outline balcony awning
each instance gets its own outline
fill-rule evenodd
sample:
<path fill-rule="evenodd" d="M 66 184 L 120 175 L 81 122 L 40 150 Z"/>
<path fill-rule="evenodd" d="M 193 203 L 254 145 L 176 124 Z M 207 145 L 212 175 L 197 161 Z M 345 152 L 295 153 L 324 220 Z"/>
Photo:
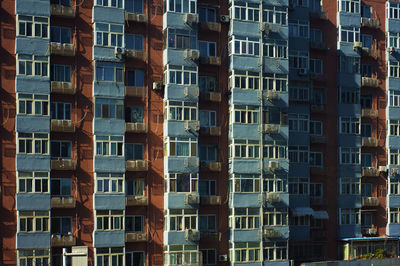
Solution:
<path fill-rule="evenodd" d="M 323 211 L 314 211 L 312 215 L 314 218 L 315 219 L 329 219 L 329 217 L 327 211 L 321 210 Z"/>
<path fill-rule="evenodd" d="M 312 208 L 308 207 L 297 207 L 292 210 L 292 215 L 294 216 L 298 216 L 296 217 L 302 216 L 313 215 L 314 212 Z"/>

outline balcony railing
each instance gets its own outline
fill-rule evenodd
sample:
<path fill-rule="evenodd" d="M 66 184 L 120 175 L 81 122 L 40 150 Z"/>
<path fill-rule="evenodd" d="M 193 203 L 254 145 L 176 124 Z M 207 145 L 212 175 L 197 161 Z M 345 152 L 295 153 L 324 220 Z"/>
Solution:
<path fill-rule="evenodd" d="M 203 205 L 220 205 L 221 203 L 221 197 L 219 196 L 201 196 L 200 200 L 200 204 Z"/>
<path fill-rule="evenodd" d="M 51 208 L 63 208 L 68 209 L 75 208 L 76 206 L 76 200 L 72 196 L 66 197 L 53 197 L 55 196 L 51 197 Z"/>
<path fill-rule="evenodd" d="M 309 13 L 310 18 L 315 19 L 327 20 L 328 19 L 327 17 L 327 13 L 325 12 L 316 12 L 314 11 Z"/>
<path fill-rule="evenodd" d="M 362 146 L 367 147 L 377 147 L 378 145 L 378 140 L 376 138 L 372 137 L 363 137 L 362 140 Z"/>
<path fill-rule="evenodd" d="M 278 91 L 269 90 L 265 90 L 264 92 L 263 90 L 263 96 L 269 101 L 278 100 L 280 97 L 280 92 Z"/>
<path fill-rule="evenodd" d="M 214 172 L 220 172 L 221 170 L 221 163 L 219 162 L 202 162 L 200 166 L 201 166 L 202 170 L 204 170 Z"/>
<path fill-rule="evenodd" d="M 312 104 L 310 107 L 311 112 L 314 113 L 325 113 L 326 109 L 325 110 L 325 105 L 323 104 Z"/>
<path fill-rule="evenodd" d="M 368 87 L 372 87 L 375 88 L 379 87 L 379 83 L 377 79 L 376 78 L 368 77 L 362 77 L 362 86 Z"/>
<path fill-rule="evenodd" d="M 136 50 L 126 49 L 125 52 L 125 54 L 127 58 L 131 58 L 138 59 L 144 61 L 147 59 L 147 55 L 145 51 L 141 50 Z"/>
<path fill-rule="evenodd" d="M 362 235 L 365 236 L 376 236 L 378 231 L 376 227 L 363 227 L 361 231 L 362 231 Z"/>
<path fill-rule="evenodd" d="M 220 92 L 204 92 L 206 93 L 201 92 L 200 95 L 201 99 L 206 101 L 217 102 L 221 102 L 222 97 Z"/>
<path fill-rule="evenodd" d="M 127 196 L 126 199 L 126 206 L 148 206 L 148 197 L 144 196 Z"/>
<path fill-rule="evenodd" d="M 210 232 L 204 231 L 200 231 L 200 238 L 201 240 L 210 241 L 217 241 L 218 239 L 218 233 L 216 232 Z"/>
<path fill-rule="evenodd" d="M 147 91 L 148 91 L 147 87 L 143 87 L 129 86 L 125 86 L 125 96 L 136 97 L 146 97 L 147 95 Z"/>
<path fill-rule="evenodd" d="M 76 238 L 71 234 L 66 235 L 58 234 L 52 234 L 51 237 L 51 246 L 54 247 L 68 247 L 75 246 L 76 244 Z"/>
<path fill-rule="evenodd" d="M 361 24 L 363 27 L 367 27 L 375 29 L 379 28 L 380 24 L 378 20 L 374 18 L 362 18 Z"/>
<path fill-rule="evenodd" d="M 215 22 L 202 22 L 199 24 L 201 29 L 206 30 L 214 31 L 216 32 L 220 32 L 221 30 L 221 23 Z"/>
<path fill-rule="evenodd" d="M 51 55 L 70 56 L 75 56 L 75 49 L 74 44 L 67 43 L 61 44 L 62 43 L 51 42 L 50 45 L 50 53 Z"/>
<path fill-rule="evenodd" d="M 327 231 L 323 229 L 322 230 L 320 229 L 312 229 L 314 230 L 310 230 L 311 238 L 312 239 L 314 240 L 325 239 L 327 238 Z"/>
<path fill-rule="evenodd" d="M 310 136 L 310 142 L 313 144 L 325 144 L 327 141 L 326 137 L 324 136 Z"/>
<path fill-rule="evenodd" d="M 147 171 L 148 169 L 148 165 L 147 161 L 143 160 L 127 160 L 126 163 L 126 171 Z"/>
<path fill-rule="evenodd" d="M 378 198 L 376 197 L 362 197 L 362 207 L 377 207 L 379 204 Z"/>
<path fill-rule="evenodd" d="M 75 16 L 75 11 L 71 6 L 67 6 L 55 4 L 51 4 L 50 9 L 50 14 L 54 16 L 59 16 L 67 18 L 74 18 Z"/>
<path fill-rule="evenodd" d="M 75 86 L 73 86 L 72 82 L 67 82 L 51 81 L 51 92 L 54 93 L 65 94 L 69 95 L 73 95 L 76 93 L 76 89 Z"/>
<path fill-rule="evenodd" d="M 378 117 L 378 110 L 369 109 L 363 108 L 361 111 L 361 116 L 364 117 L 374 118 Z"/>
<path fill-rule="evenodd" d="M 189 241 L 195 242 L 200 240 L 200 232 L 198 230 L 186 229 L 185 232 L 185 238 L 188 242 Z"/>
<path fill-rule="evenodd" d="M 280 125 L 278 124 L 262 124 L 262 130 L 264 133 L 275 134 L 279 134 L 280 132 Z"/>
<path fill-rule="evenodd" d="M 147 22 L 147 18 L 146 14 L 141 13 L 137 13 L 125 12 L 125 20 L 128 21 L 132 21 L 144 23 Z"/>
<path fill-rule="evenodd" d="M 67 159 L 59 158 L 57 159 L 52 159 L 51 162 L 51 169 L 54 170 L 68 170 L 66 171 L 76 170 L 76 161 L 71 159 Z"/>
<path fill-rule="evenodd" d="M 215 126 L 217 127 L 201 127 L 200 130 L 200 134 L 203 135 L 216 136 L 220 136 L 221 134 L 221 127 L 217 126 L 219 127 Z"/>
<path fill-rule="evenodd" d="M 75 133 L 75 126 L 72 122 L 71 120 L 56 120 L 52 119 L 51 122 L 51 131 L 54 132 Z"/>
<path fill-rule="evenodd" d="M 207 56 L 205 57 L 201 56 L 200 59 L 200 63 L 205 64 L 214 65 L 218 66 L 221 65 L 221 57 L 213 56 Z"/>
<path fill-rule="evenodd" d="M 318 50 L 326 50 L 328 49 L 326 44 L 323 42 L 310 42 L 310 48 Z"/>
<path fill-rule="evenodd" d="M 147 233 L 143 232 L 129 232 L 125 233 L 125 241 L 128 242 L 143 242 L 147 241 Z"/>
<path fill-rule="evenodd" d="M 196 205 L 200 203 L 200 197 L 198 193 L 187 193 L 185 196 L 185 204 L 190 205 Z"/>
<path fill-rule="evenodd" d="M 375 177 L 379 176 L 379 170 L 373 167 L 363 167 L 362 170 L 362 176 L 371 177 Z"/>
<path fill-rule="evenodd" d="M 310 167 L 310 174 L 313 175 L 324 175 L 325 173 L 325 169 L 322 167 Z"/>
<path fill-rule="evenodd" d="M 137 133 L 147 133 L 147 125 L 144 123 L 134 123 L 128 122 L 126 123 L 125 124 L 125 130 L 126 132 Z"/>
<path fill-rule="evenodd" d="M 263 238 L 280 238 L 282 237 L 281 233 L 277 230 L 274 229 L 270 227 L 264 227 L 262 231 Z"/>

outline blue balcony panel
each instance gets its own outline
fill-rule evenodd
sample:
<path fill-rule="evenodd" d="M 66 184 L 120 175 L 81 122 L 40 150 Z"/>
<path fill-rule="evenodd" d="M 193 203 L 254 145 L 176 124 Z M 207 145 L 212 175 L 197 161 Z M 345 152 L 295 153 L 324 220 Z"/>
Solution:
<path fill-rule="evenodd" d="M 350 195 L 342 194 L 338 196 L 338 208 L 348 209 L 349 208 L 361 208 L 361 196 L 359 195 Z"/>
<path fill-rule="evenodd" d="M 125 194 L 109 194 L 103 193 L 105 194 L 98 193 L 94 193 L 94 208 L 97 210 L 124 210 L 126 205 L 125 200 Z"/>
<path fill-rule="evenodd" d="M 193 245 L 197 243 L 195 242 L 189 241 L 185 239 L 185 233 L 184 231 L 174 232 L 168 231 L 164 231 L 164 245 L 178 245 L 176 244 L 185 245 Z"/>
<path fill-rule="evenodd" d="M 339 134 L 338 140 L 338 146 L 345 147 L 361 147 L 361 139 L 362 139 L 360 135 L 341 134 Z"/>
<path fill-rule="evenodd" d="M 229 138 L 241 139 L 256 140 L 260 140 L 261 128 L 259 124 L 239 124 L 235 123 L 230 126 L 229 134 Z"/>
<path fill-rule="evenodd" d="M 308 132 L 289 132 L 289 145 L 308 146 L 310 145 L 310 141 L 309 134 Z"/>
<path fill-rule="evenodd" d="M 339 164 L 338 167 L 338 173 L 340 177 L 357 177 L 361 178 L 361 166 L 360 164 L 352 165 Z"/>
<path fill-rule="evenodd" d="M 308 38 L 300 37 L 290 37 L 289 40 L 290 45 L 289 47 L 290 51 L 308 52 L 310 49 L 309 40 Z M 294 44 L 296 45 L 291 45 Z"/>
<path fill-rule="evenodd" d="M 395 90 L 399 91 L 400 89 L 400 78 L 389 77 L 387 80 L 389 82 L 389 86 L 390 90 Z"/>
<path fill-rule="evenodd" d="M 267 208 L 270 208 L 289 207 L 289 197 L 290 199 L 289 193 L 277 193 L 275 194 L 279 195 L 280 200 L 276 202 L 271 202 L 267 200 L 268 201 L 264 202 L 264 206 Z"/>
<path fill-rule="evenodd" d="M 19 249 L 49 249 L 50 247 L 50 233 L 48 232 L 44 232 L 42 233 L 17 233 L 16 242 L 16 248 Z"/>
<path fill-rule="evenodd" d="M 190 130 L 186 130 L 185 121 L 179 121 L 167 120 L 164 124 L 164 133 L 166 136 L 173 137 L 197 138 L 197 133 L 194 129 L 194 120 L 193 122 L 189 121 L 188 126 L 189 124 Z M 161 123 L 164 121 L 160 120 L 159 122 Z"/>
<path fill-rule="evenodd" d="M 269 167 L 269 163 L 270 161 L 274 162 L 278 162 L 279 164 L 279 169 L 274 170 L 279 173 L 279 172 L 283 172 L 288 173 L 289 171 L 289 161 L 286 159 L 263 159 L 264 169 L 263 169 L 265 172 L 272 171 Z"/>
<path fill-rule="evenodd" d="M 247 37 L 260 38 L 259 23 L 255 22 L 241 21 L 233 19 L 231 21 L 231 30 L 230 34 L 232 35 L 243 36 Z"/>
<path fill-rule="evenodd" d="M 359 104 L 338 104 L 338 116 L 361 116 L 361 105 Z"/>
<path fill-rule="evenodd" d="M 266 0 L 264 1 L 266 5 L 271 6 L 271 5 L 274 6 L 283 6 L 287 7 L 289 5 L 288 2 L 290 1 L 286 0 Z"/>
<path fill-rule="evenodd" d="M 292 194 L 290 195 L 289 196 L 289 200 L 290 208 L 292 209 L 300 207 L 309 207 L 310 205 L 310 199 L 309 195 L 298 195 Z"/>
<path fill-rule="evenodd" d="M 35 77 L 29 76 L 17 75 L 16 78 L 16 92 L 19 93 L 27 93 L 46 94 L 50 94 L 50 82 L 49 78 Z"/>
<path fill-rule="evenodd" d="M 291 163 L 289 163 L 289 176 L 292 177 L 309 177 L 310 175 L 310 168 L 309 164 Z"/>
<path fill-rule="evenodd" d="M 230 230 L 230 240 L 228 241 L 241 242 L 250 242 L 261 241 L 261 229 L 256 229 L 252 230 Z"/>
<path fill-rule="evenodd" d="M 291 10 L 290 11 L 290 18 L 294 20 L 308 20 L 309 18 L 309 9 L 307 7 L 295 6 L 296 7 Z"/>
<path fill-rule="evenodd" d="M 173 49 L 169 48 L 171 49 L 165 49 L 163 52 L 163 59 L 164 65 L 168 64 L 175 65 L 181 65 L 191 67 L 196 67 L 198 66 L 197 61 L 187 58 L 186 60 L 184 57 L 184 50 L 182 49 Z"/>
<path fill-rule="evenodd" d="M 115 51 L 115 47 L 107 47 L 95 45 L 93 47 L 93 59 L 96 60 L 110 61 L 121 62 L 121 59 L 117 57 Z"/>
<path fill-rule="evenodd" d="M 387 117 L 387 119 L 392 120 L 400 120 L 400 108 L 398 107 L 387 107 L 387 113 L 386 111 Z"/>
<path fill-rule="evenodd" d="M 194 102 L 198 102 L 199 90 L 198 86 L 196 85 L 183 85 L 171 84 L 167 84 L 164 89 L 165 93 L 165 98 L 167 98 L 170 100 L 187 101 Z"/>
<path fill-rule="evenodd" d="M 269 238 L 265 236 L 263 236 L 264 241 L 285 241 L 289 239 L 289 233 L 290 229 L 289 226 L 264 226 L 264 229 L 272 229 L 275 231 L 280 232 L 278 233 L 282 236 L 278 238 Z"/>
<path fill-rule="evenodd" d="M 16 37 L 16 45 L 15 52 L 19 54 L 36 55 L 42 56 L 49 55 L 48 51 L 49 49 L 49 39 L 36 38 L 30 37 L 18 37 L 20 36 Z"/>
<path fill-rule="evenodd" d="M 184 22 L 185 13 L 169 12 L 165 12 L 163 16 L 163 29 L 170 28 L 186 30 L 193 30 L 197 31 L 197 24 L 193 24 L 191 25 Z"/>
<path fill-rule="evenodd" d="M 386 27 L 388 32 L 399 33 L 400 33 L 400 20 L 396 19 L 387 19 L 386 24 L 387 22 L 387 27 Z"/>
<path fill-rule="evenodd" d="M 123 99 L 125 94 L 125 87 L 123 82 L 112 82 L 98 81 L 94 81 L 93 84 L 93 93 L 95 97 L 107 97 L 118 98 Z"/>
<path fill-rule="evenodd" d="M 106 172 L 121 173 L 125 172 L 125 158 L 121 156 L 95 156 L 94 159 L 94 171 L 97 172 Z"/>
<path fill-rule="evenodd" d="M 113 8 L 98 6 L 93 6 L 93 22 L 102 22 L 109 23 L 122 24 L 122 26 L 125 22 L 125 18 L 124 13 L 125 15 L 125 10 L 123 9 Z"/>
<path fill-rule="evenodd" d="M 388 136 L 387 139 L 388 139 L 387 143 L 387 147 L 393 149 L 400 149 L 400 136 Z"/>
<path fill-rule="evenodd" d="M 260 170 L 261 160 L 257 159 L 246 159 L 234 158 L 236 159 L 231 159 L 229 163 L 229 169 L 230 173 L 240 173 L 244 174 L 249 173 L 247 174 L 256 173 L 254 174 L 260 173 Z"/>
<path fill-rule="evenodd" d="M 33 116 L 21 115 L 17 115 L 16 118 L 16 130 L 19 132 L 37 132 L 41 133 L 50 132 L 50 116 Z"/>
<path fill-rule="evenodd" d="M 95 248 L 108 247 L 120 247 L 125 245 L 125 231 L 121 230 L 117 230 L 119 231 L 94 231 L 93 236 L 94 234 L 93 245 Z"/>
<path fill-rule="evenodd" d="M 287 109 L 289 106 L 289 96 L 287 92 L 281 92 L 279 96 L 279 99 L 267 100 L 269 99 L 264 97 L 263 105 L 263 106 L 270 107 L 276 107 L 284 109 Z M 264 90 L 264 95 L 265 97 L 266 92 Z"/>
<path fill-rule="evenodd" d="M 167 156 L 169 157 L 164 157 L 164 168 L 165 172 L 176 173 L 197 173 L 199 170 L 199 158 L 194 156 L 188 157 L 183 157 Z"/>
<path fill-rule="evenodd" d="M 125 131 L 125 121 L 121 119 L 111 119 L 99 118 L 95 118 L 94 121 L 93 125 L 94 129 L 94 134 L 99 135 L 124 135 Z"/>
<path fill-rule="evenodd" d="M 386 234 L 391 237 L 396 236 L 396 237 L 399 236 L 400 238 L 400 224 L 389 224 L 389 222 L 386 226 Z"/>
<path fill-rule="evenodd" d="M 340 42 L 339 41 L 337 54 L 341 56 L 356 57 L 360 57 L 361 54 L 359 50 L 355 49 L 354 48 L 354 43 L 350 42 Z M 350 72 L 349 74 L 351 74 Z"/>
<path fill-rule="evenodd" d="M 361 230 L 361 225 L 338 225 L 338 237 L 341 238 L 347 238 L 362 237 Z"/>
<path fill-rule="evenodd" d="M 237 55 L 232 55 L 230 58 L 230 64 L 229 69 L 232 70 L 250 71 L 255 72 L 259 72 L 263 70 L 260 66 L 260 58 L 257 56 Z"/>
<path fill-rule="evenodd" d="M 290 230 L 289 228 L 290 234 L 290 239 L 293 240 L 309 240 L 310 238 L 310 226 L 290 226 Z"/>
<path fill-rule="evenodd" d="M 387 199 L 387 203 L 389 208 L 400 208 L 400 195 L 388 195 Z"/>
<path fill-rule="evenodd" d="M 361 16 L 360 14 L 345 12 L 338 12 L 337 15 L 337 24 L 342 26 L 353 27 L 360 27 L 361 25 Z"/>
<path fill-rule="evenodd" d="M 289 72 L 289 64 L 287 59 L 282 59 L 270 58 L 266 57 L 263 59 L 264 67 L 263 65 L 264 71 L 264 72 L 268 73 L 283 74 L 288 74 Z M 236 70 L 236 65 L 235 68 Z"/>
<path fill-rule="evenodd" d="M 261 105 L 261 91 L 256 90 L 252 90 L 240 89 L 233 88 L 231 91 L 230 104 L 252 105 L 262 106 Z"/>
<path fill-rule="evenodd" d="M 351 87 L 357 88 L 361 87 L 361 76 L 360 74 L 350 73 L 337 72 L 337 78 L 338 86 Z"/>
<path fill-rule="evenodd" d="M 17 210 L 22 211 L 20 210 L 32 211 L 36 210 L 37 211 L 48 211 L 51 209 L 50 204 L 50 194 L 38 193 L 18 193 L 17 192 L 16 197 Z"/>
<path fill-rule="evenodd" d="M 192 203 L 194 204 L 187 204 L 185 203 L 185 199 L 188 194 L 189 193 L 164 193 L 164 209 L 196 209 L 198 208 L 198 204 Z"/>
<path fill-rule="evenodd" d="M 16 0 L 16 14 L 25 15 L 45 16 L 49 17 L 50 15 L 50 1 L 39 0 Z"/>
<path fill-rule="evenodd" d="M 259 207 L 261 206 L 262 199 L 260 198 L 262 194 L 256 193 L 230 193 L 229 196 L 229 204 L 230 208 L 234 208 Z"/>
<path fill-rule="evenodd" d="M 21 154 L 17 154 L 16 157 L 16 167 L 17 171 L 50 171 L 50 156 L 48 155 L 33 155 Z"/>

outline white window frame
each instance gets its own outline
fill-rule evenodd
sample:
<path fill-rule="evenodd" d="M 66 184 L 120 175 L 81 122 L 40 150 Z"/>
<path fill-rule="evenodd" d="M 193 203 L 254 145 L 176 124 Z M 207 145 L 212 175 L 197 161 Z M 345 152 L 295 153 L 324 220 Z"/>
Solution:
<path fill-rule="evenodd" d="M 18 265 L 50 265 L 50 253 L 49 249 L 19 249 L 17 250 L 18 256 Z"/>
<path fill-rule="evenodd" d="M 237 230 L 246 230 L 259 229 L 261 226 L 261 212 L 260 208 L 256 207 L 247 208 L 231 208 L 230 210 L 229 221 L 229 228 Z"/>
<path fill-rule="evenodd" d="M 172 232 L 176 231 L 174 232 L 185 231 L 186 229 L 193 230 L 197 230 L 198 226 L 198 210 L 196 209 L 168 209 L 167 213 L 166 211 L 165 222 L 166 230 Z"/>
<path fill-rule="evenodd" d="M 229 40 L 229 45 L 228 49 L 229 51 L 229 55 L 236 55 L 255 56 L 260 56 L 260 39 L 252 37 L 247 37 L 243 36 L 233 35 Z"/>
<path fill-rule="evenodd" d="M 45 116 L 49 116 L 49 95 L 36 94 L 22 93 L 17 93 L 18 102 L 17 113 L 21 115 L 26 115 Z M 30 106 L 30 108 L 31 112 L 27 112 L 28 106 Z"/>
<path fill-rule="evenodd" d="M 396 2 L 392 2 L 391 1 L 387 2 L 387 17 L 390 19 L 400 19 L 400 3 Z"/>
<path fill-rule="evenodd" d="M 95 138 L 95 142 L 96 156 L 124 156 L 124 136 L 102 136 L 96 135 Z M 112 153 L 112 150 L 114 146 L 115 148 L 116 154 Z M 100 148 L 100 152 L 99 153 L 98 147 Z"/>
<path fill-rule="evenodd" d="M 260 122 L 260 109 L 258 106 L 246 105 L 234 105 L 230 107 L 230 111 L 231 119 L 230 118 L 231 124 L 239 123 L 240 124 L 259 124 Z"/>
<path fill-rule="evenodd" d="M 235 70 L 234 70 L 230 73 L 229 80 L 230 88 L 240 89 L 259 90 L 260 90 L 261 86 L 260 81 L 260 74 L 257 72 Z M 238 86 L 235 85 L 237 84 Z"/>
<path fill-rule="evenodd" d="M 107 193 L 118 194 L 125 193 L 125 181 L 124 183 L 125 177 L 123 173 L 96 173 L 95 186 L 95 193 Z"/>
<path fill-rule="evenodd" d="M 185 85 L 197 85 L 198 83 L 198 68 L 196 67 L 183 66 L 173 65 L 168 64 L 165 69 L 164 74 L 164 80 L 165 82 L 170 84 Z"/>
<path fill-rule="evenodd" d="M 96 0 L 94 4 L 95 6 L 110 7 L 119 9 L 123 9 L 124 7 L 124 1 L 122 0 Z"/>
<path fill-rule="evenodd" d="M 360 148 L 352 147 L 339 147 L 340 153 L 340 164 L 355 165 L 357 165 L 361 163 L 361 150 Z"/>
<path fill-rule="evenodd" d="M 95 258 L 96 264 L 94 265 L 104 265 L 106 264 L 101 264 L 106 260 L 109 262 L 105 265 L 121 266 L 125 265 L 124 259 L 125 249 L 124 247 L 114 247 L 110 248 L 106 247 L 108 248 L 95 248 Z M 117 264 L 112 263 L 117 261 Z M 103 252 L 104 249 L 104 251 L 108 250 L 107 252 Z M 116 260 L 112 259 L 116 257 Z M 99 261 L 102 261 L 100 264 Z"/>
<path fill-rule="evenodd" d="M 260 242 L 233 242 L 230 247 L 229 252 L 230 261 L 233 262 L 241 263 L 250 262 L 259 262 L 261 259 L 260 253 L 261 251 Z"/>
<path fill-rule="evenodd" d="M 17 15 L 17 32 L 18 32 L 17 36 L 31 37 L 36 38 L 49 39 L 49 17 L 31 16 L 21 15 Z M 27 31 L 28 27 L 31 27 L 31 35 L 27 35 Z M 20 32 L 24 29 L 24 33 Z"/>
<path fill-rule="evenodd" d="M 359 14 L 360 12 L 360 4 L 361 6 L 360 0 L 340 0 L 339 3 L 339 11 L 349 13 Z"/>
<path fill-rule="evenodd" d="M 198 187 L 199 177 L 198 173 L 169 173 L 165 175 L 165 179 L 166 184 L 165 191 L 167 193 L 187 193 L 198 192 Z M 181 175 L 183 179 L 184 178 L 189 179 L 189 183 L 187 185 L 189 189 L 189 191 L 178 191 L 178 180 Z"/>
<path fill-rule="evenodd" d="M 166 156 L 183 157 L 190 157 L 197 156 L 198 154 L 197 150 L 198 142 L 197 138 L 190 138 L 172 137 L 168 137 L 165 141 L 165 147 L 166 145 L 165 154 Z M 188 145 L 188 153 L 187 155 L 183 154 L 184 155 L 177 155 L 177 151 L 176 146 L 178 144 L 183 144 Z M 171 151 L 172 145 L 175 145 L 175 154 L 171 154 Z"/>
<path fill-rule="evenodd" d="M 265 208 L 263 211 L 264 218 L 263 220 L 264 226 L 269 226 L 267 227 L 274 226 L 283 226 L 288 225 L 288 219 L 289 221 L 288 213 L 288 209 L 284 207 L 280 208 Z"/>
<path fill-rule="evenodd" d="M 30 133 L 18 132 L 17 135 L 18 135 L 17 140 L 17 154 L 31 154 L 48 155 L 49 153 L 49 134 L 47 133 Z M 30 152 L 25 149 L 30 146 Z M 36 144 L 39 144 L 38 149 Z"/>
<path fill-rule="evenodd" d="M 29 55 L 21 54 L 17 54 L 17 65 L 18 63 L 17 71 L 17 75 L 32 76 L 45 77 L 49 77 L 49 60 L 48 56 Z M 25 69 L 22 72 L 21 69 Z"/>
<path fill-rule="evenodd" d="M 230 175 L 229 176 L 229 180 L 230 192 L 233 193 L 260 193 L 262 184 L 262 180 L 259 174 L 232 174 Z M 244 185 L 248 185 L 250 186 L 250 190 L 246 190 L 244 189 Z"/>
<path fill-rule="evenodd" d="M 260 6 L 258 3 L 240 2 L 241 5 L 239 5 L 239 2 L 232 1 L 231 3 L 230 10 L 229 9 L 232 19 L 238 20 L 245 21 L 257 22 L 260 21 Z"/>
<path fill-rule="evenodd" d="M 190 0 L 186 2 L 190 5 L 186 6 L 184 6 L 185 1 L 183 0 L 173 0 L 171 1 L 166 1 L 166 10 L 167 12 L 184 13 L 189 13 L 196 14 L 197 12 L 197 1 L 195 0 Z M 176 6 L 177 6 L 176 2 L 180 2 L 180 4 L 181 10 L 176 10 Z M 171 3 L 173 3 L 173 6 L 171 6 Z M 186 8 L 188 9 L 185 9 Z"/>
<path fill-rule="evenodd" d="M 124 24 L 118 24 L 102 23 L 96 22 L 94 26 L 94 30 L 95 46 L 114 47 L 123 47 L 124 45 Z M 99 35 L 101 35 L 101 39 L 100 37 Z"/>
<path fill-rule="evenodd" d="M 387 72 L 388 77 L 395 78 L 400 78 L 400 62 L 396 61 L 389 61 L 388 66 L 388 74 Z"/>
<path fill-rule="evenodd" d="M 29 233 L 48 232 L 50 231 L 50 218 L 49 211 L 20 211 L 22 210 L 18 211 L 18 222 L 17 226 L 18 226 L 17 232 Z M 31 220 L 32 230 L 28 230 L 27 225 L 28 220 Z M 25 226 L 23 225 L 22 220 L 26 220 L 25 222 Z"/>
<path fill-rule="evenodd" d="M 96 231 L 117 231 L 124 230 L 124 210 L 95 210 L 95 225 Z M 104 227 L 105 222 L 105 220 L 108 224 L 107 228 Z M 103 220 L 102 221 L 101 224 L 99 223 L 99 219 Z"/>
<path fill-rule="evenodd" d="M 237 139 L 233 139 L 233 140 L 230 144 L 230 152 L 231 158 L 244 159 L 256 159 L 260 158 L 260 142 L 259 140 Z"/>
<path fill-rule="evenodd" d="M 360 29 L 359 27 L 343 26 L 339 26 L 339 42 L 345 42 L 349 43 L 358 42 L 360 41 Z M 343 34 L 345 34 L 345 39 L 343 35 Z M 349 38 L 350 37 L 352 38 Z"/>
<path fill-rule="evenodd" d="M 166 100 L 164 103 L 165 107 L 165 112 L 167 116 L 167 120 L 184 121 L 197 121 L 198 119 L 198 103 L 196 102 L 182 101 Z"/>
<path fill-rule="evenodd" d="M 34 172 L 18 171 L 17 177 L 18 175 L 17 189 L 18 193 L 42 193 L 49 194 L 50 192 L 50 184 L 49 173 L 47 172 Z M 40 187 L 40 191 L 36 191 L 37 185 L 38 183 Z M 29 187 L 29 182 L 30 184 L 30 189 L 26 189 Z"/>

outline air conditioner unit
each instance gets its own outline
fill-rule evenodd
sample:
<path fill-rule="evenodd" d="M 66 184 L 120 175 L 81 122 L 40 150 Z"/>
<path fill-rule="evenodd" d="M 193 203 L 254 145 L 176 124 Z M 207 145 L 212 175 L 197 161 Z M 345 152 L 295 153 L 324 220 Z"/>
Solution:
<path fill-rule="evenodd" d="M 121 57 L 124 53 L 124 49 L 120 47 L 115 47 L 115 56 L 117 57 Z"/>
<path fill-rule="evenodd" d="M 136 14 L 136 20 L 139 22 L 146 22 L 146 15 L 144 14 Z"/>
<path fill-rule="evenodd" d="M 354 50 L 362 49 L 362 42 L 354 42 L 353 47 Z"/>
<path fill-rule="evenodd" d="M 382 172 L 386 172 L 386 166 L 379 166 L 379 171 Z"/>
<path fill-rule="evenodd" d="M 268 32 L 270 29 L 269 24 L 267 22 L 264 22 L 260 23 L 260 31 L 263 31 Z"/>
<path fill-rule="evenodd" d="M 200 198 L 198 194 L 192 193 L 190 193 L 185 195 L 185 204 L 189 205 L 192 204 L 199 204 L 200 202 Z"/>
<path fill-rule="evenodd" d="M 308 70 L 305 68 L 302 68 L 298 69 L 298 75 L 303 76 L 307 75 L 308 74 Z"/>
<path fill-rule="evenodd" d="M 392 168 L 391 171 L 391 175 L 395 175 L 398 174 L 398 168 Z"/>
<path fill-rule="evenodd" d="M 219 18 L 220 22 L 225 23 L 229 23 L 230 22 L 230 18 L 229 15 L 221 15 Z"/>
<path fill-rule="evenodd" d="M 184 58 L 187 59 L 196 60 L 198 59 L 200 55 L 198 50 L 192 49 L 187 49 L 185 50 L 184 51 Z"/>
<path fill-rule="evenodd" d="M 162 87 L 162 82 L 153 82 L 153 90 L 160 90 Z"/>
<path fill-rule="evenodd" d="M 396 51 L 395 47 L 388 47 L 388 49 L 387 49 L 390 54 L 394 54 Z"/>
<path fill-rule="evenodd" d="M 186 13 L 184 17 L 184 23 L 191 25 L 192 24 L 198 23 L 198 15 L 196 14 Z"/>
<path fill-rule="evenodd" d="M 275 170 L 279 168 L 279 162 L 273 161 L 269 161 L 269 164 L 268 165 L 271 170 Z"/>
<path fill-rule="evenodd" d="M 218 257 L 218 261 L 223 262 L 229 261 L 228 260 L 228 255 L 224 254 L 223 255 L 219 255 Z"/>

